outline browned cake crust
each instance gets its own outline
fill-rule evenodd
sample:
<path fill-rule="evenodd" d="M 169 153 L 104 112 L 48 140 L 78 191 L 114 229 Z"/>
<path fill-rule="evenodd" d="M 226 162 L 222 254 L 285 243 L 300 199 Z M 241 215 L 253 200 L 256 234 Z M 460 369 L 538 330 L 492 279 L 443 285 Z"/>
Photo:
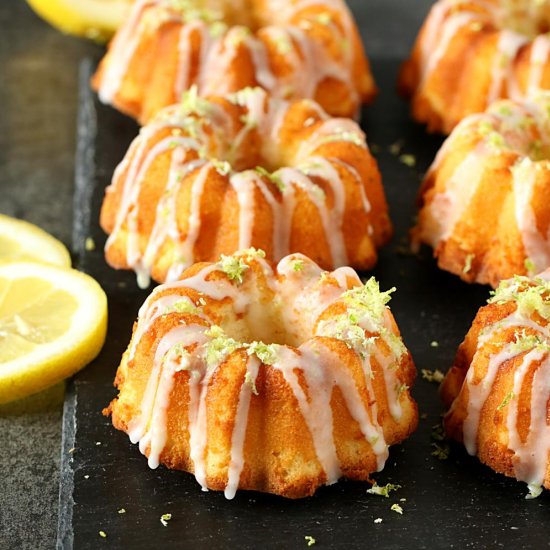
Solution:
<path fill-rule="evenodd" d="M 402 67 L 398 83 L 401 94 L 410 98 L 413 117 L 418 121 L 427 124 L 428 131 L 448 133 L 465 117 L 471 114 L 484 111 L 490 103 L 500 98 L 520 99 L 530 94 L 533 88 L 550 89 L 550 40 L 546 34 L 550 20 L 550 5 L 546 2 L 534 2 L 519 0 L 439 0 L 432 8 L 419 34 L 410 57 Z"/>
<path fill-rule="evenodd" d="M 120 392 L 106 412 L 111 413 L 114 426 L 130 434 L 154 468 L 160 462 L 171 468 L 193 472 L 204 487 L 224 491 L 230 499 L 237 488 L 269 492 L 294 499 L 312 494 L 320 485 L 337 481 L 340 476 L 363 481 L 384 465 L 388 446 L 403 440 L 417 427 L 417 408 L 408 391 L 416 375 L 409 352 L 404 348 L 391 313 L 384 305 L 387 299 L 372 280 L 364 289 L 357 275 L 347 267 L 326 275 L 310 260 L 299 254 L 283 259 L 274 273 L 257 251 L 249 251 L 217 264 L 196 264 L 185 272 L 182 281 L 157 288 L 140 311 L 131 343 L 118 370 L 115 383 Z M 257 337 L 279 341 L 285 345 L 262 344 Z M 155 405 L 147 404 L 147 393 L 155 393 Z M 229 479 L 229 470 L 242 466 L 236 477 Z M 371 333 L 359 328 L 363 322 L 369 324 Z M 353 310 L 358 319 L 350 322 Z M 170 355 L 175 348 L 181 355 Z M 365 309 L 365 298 L 371 310 Z"/>
<path fill-rule="evenodd" d="M 252 246 L 265 250 L 269 259 L 278 260 L 290 252 L 302 252 L 327 269 L 349 264 L 356 269 L 370 269 L 377 261 L 377 248 L 389 241 L 392 230 L 378 168 L 366 145 L 364 134 L 352 120 L 328 117 L 311 99 L 289 103 L 268 97 L 261 89 L 247 89 L 235 95 L 202 99 L 189 92 L 181 105 L 168 108 L 141 131 L 116 171 L 101 210 L 101 226 L 110 235 L 106 248 L 106 260 L 115 268 L 132 268 L 146 277 L 150 274 L 156 281 L 175 280 L 193 261 L 214 261 L 221 255 Z"/>
<path fill-rule="evenodd" d="M 433 248 L 439 267 L 458 275 L 463 281 L 487 284 L 496 287 L 500 281 L 516 275 L 532 275 L 550 267 L 550 164 L 547 159 L 550 152 L 550 92 L 541 92 L 528 101 L 517 102 L 505 100 L 493 103 L 485 112 L 465 118 L 448 137 L 426 175 L 419 194 L 420 209 L 417 224 L 411 232 L 414 245 L 427 244 Z"/>
<path fill-rule="evenodd" d="M 488 305 L 480 309 L 441 387 L 441 395 L 448 411 L 443 422 L 448 436 L 464 443 L 468 451 L 496 471 L 530 484 L 532 494 L 537 494 L 540 487 L 550 488 L 550 341 L 549 337 L 550 295 L 549 273 L 545 272 L 543 280 L 518 277 L 503 282 Z"/>
<path fill-rule="evenodd" d="M 170 2 L 166 0 L 145 0 L 136 3 L 127 21 L 118 31 L 92 82 L 103 101 L 146 124 L 158 110 L 179 101 L 182 93 L 193 85 L 197 85 L 202 96 L 232 92 L 251 86 L 262 86 L 273 95 L 289 99 L 310 98 L 319 102 L 327 112 L 335 116 L 353 116 L 357 114 L 360 104 L 375 97 L 376 89 L 355 23 L 345 3 L 340 0 L 319 0 L 315 2 L 295 0 L 206 1 L 200 9 L 194 2 Z"/>

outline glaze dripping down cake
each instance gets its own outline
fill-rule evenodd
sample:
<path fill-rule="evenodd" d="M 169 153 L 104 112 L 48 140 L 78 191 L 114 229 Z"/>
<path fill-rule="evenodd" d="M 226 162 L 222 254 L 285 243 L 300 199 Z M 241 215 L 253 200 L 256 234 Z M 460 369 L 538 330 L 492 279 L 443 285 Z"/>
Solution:
<path fill-rule="evenodd" d="M 427 124 L 428 130 L 448 133 L 467 115 L 483 111 L 494 101 L 503 98 L 522 100 L 538 90 L 550 88 L 550 2 L 546 0 L 439 0 L 433 6 L 420 32 L 410 58 L 402 67 L 399 84 L 402 94 L 411 98 L 413 116 L 417 121 Z"/>
<path fill-rule="evenodd" d="M 319 102 L 327 112 L 335 116 L 355 116 L 362 102 L 372 99 L 376 90 L 352 15 L 343 0 L 204 0 L 138 0 L 127 21 L 118 31 L 93 80 L 101 100 L 145 123 L 160 109 L 179 101 L 182 93 L 195 84 L 202 96 L 233 92 L 252 86 L 261 86 L 274 96 L 290 99 L 312 98 Z"/>
<path fill-rule="evenodd" d="M 109 235 L 106 247 L 106 260 L 115 268 L 134 269 L 145 287 L 150 275 L 158 282 L 176 280 L 187 267 L 198 261 L 214 261 L 221 255 L 252 246 L 265 250 L 268 258 L 277 261 L 292 251 L 304 253 L 327 269 L 349 264 L 357 269 L 370 269 L 377 261 L 377 248 L 389 240 L 392 230 L 377 164 L 369 152 L 363 133 L 357 124 L 349 119 L 330 117 L 312 100 L 285 101 L 269 97 L 264 90 L 251 88 L 223 97 L 199 98 L 193 89 L 186 94 L 182 103 L 165 109 L 149 124 L 143 128 L 114 174 L 112 185 L 107 190 L 101 213 L 101 225 Z"/>
<path fill-rule="evenodd" d="M 486 112 L 466 117 L 446 140 L 424 180 L 419 197 L 420 207 L 418 222 L 412 233 L 413 244 L 425 243 L 432 247 L 440 267 L 458 275 L 465 281 L 489 284 L 496 287 L 500 281 L 515 275 L 533 275 L 550 267 L 550 92 L 541 92 L 528 101 L 516 102 L 509 100 L 494 102 Z"/>
<path fill-rule="evenodd" d="M 454 364 L 442 384 L 442 395 L 448 410 L 444 422 L 448 436 L 464 443 L 467 451 L 498 472 L 527 483 L 530 489 L 529 498 L 539 495 L 543 487 L 550 488 L 550 272 L 548 270 L 536 277 L 517 276 L 501 283 L 486 307 L 481 308 L 458 352 Z"/>
<path fill-rule="evenodd" d="M 381 292 L 374 278 L 363 285 L 355 271 L 345 266 L 328 273 L 302 254 L 287 255 L 275 268 L 264 259 L 265 253 L 251 249 L 221 258 L 217 263 L 199 263 L 186 270 L 180 281 L 158 286 L 142 306 L 128 350 L 124 355 L 115 380 L 120 393 L 108 408 L 115 427 L 129 434 L 154 469 L 161 463 L 171 468 L 192 472 L 203 489 L 224 490 L 227 497 L 232 499 L 237 489 L 257 490 L 294 498 L 312 495 L 319 486 L 336 482 L 341 476 L 362 481 L 383 468 L 390 446 L 405 439 L 417 426 L 417 408 L 409 393 L 416 371 L 387 304 L 390 292 Z"/>

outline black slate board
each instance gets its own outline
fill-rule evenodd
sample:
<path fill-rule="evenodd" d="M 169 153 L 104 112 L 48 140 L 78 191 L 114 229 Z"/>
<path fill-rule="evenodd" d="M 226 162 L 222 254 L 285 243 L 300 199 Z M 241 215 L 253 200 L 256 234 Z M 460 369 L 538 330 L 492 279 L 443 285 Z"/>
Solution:
<path fill-rule="evenodd" d="M 82 64 L 75 203 L 74 248 L 81 268 L 98 279 L 109 295 L 110 325 L 107 342 L 100 356 L 71 382 L 65 403 L 58 547 L 69 548 L 205 548 L 306 548 L 305 535 L 316 538 L 316 548 L 380 548 L 549 547 L 547 522 L 550 518 L 548 494 L 534 501 L 525 501 L 526 486 L 498 475 L 468 456 L 460 446 L 452 446 L 449 460 L 442 461 L 432 456 L 431 428 L 439 422 L 441 409 L 436 386 L 419 378 L 413 391 L 421 412 L 427 415 L 414 435 L 402 445 L 393 447 L 385 471 L 375 476 L 380 484 L 391 482 L 404 486 L 388 499 L 366 494 L 368 484 L 344 482 L 322 489 L 312 498 L 296 501 L 242 491 L 230 502 L 217 492 L 203 493 L 191 475 L 165 469 L 149 470 L 145 460 L 124 434 L 115 431 L 101 413 L 115 393 L 111 383 L 120 357 L 128 342 L 132 324 L 146 293 L 137 289 L 133 274 L 112 271 L 105 263 L 101 252 L 105 238 L 98 226 L 98 214 L 105 186 L 137 130 L 134 123 L 109 108 L 99 105 L 87 84 L 94 63 L 87 61 Z M 399 59 L 372 59 L 374 73 L 382 92 L 363 118 L 371 146 L 377 154 L 396 231 L 395 241 L 383 250 L 375 273 L 383 288 L 398 287 L 391 306 L 419 371 L 423 368 L 446 370 L 476 311 L 488 296 L 488 288 L 467 285 L 438 269 L 426 249 L 419 258 L 398 253 L 410 227 L 418 184 L 441 142 L 441 137 L 430 136 L 408 119 L 408 106 L 393 93 Z M 403 153 L 415 155 L 416 167 L 405 166 L 389 148 L 400 139 Z M 84 243 L 90 235 L 95 241 L 97 250 L 86 253 Z M 397 501 L 404 509 L 402 517 L 389 509 Z M 161 514 L 173 514 L 167 528 L 160 523 Z M 105 531 L 107 538 L 100 538 L 99 531 Z"/>

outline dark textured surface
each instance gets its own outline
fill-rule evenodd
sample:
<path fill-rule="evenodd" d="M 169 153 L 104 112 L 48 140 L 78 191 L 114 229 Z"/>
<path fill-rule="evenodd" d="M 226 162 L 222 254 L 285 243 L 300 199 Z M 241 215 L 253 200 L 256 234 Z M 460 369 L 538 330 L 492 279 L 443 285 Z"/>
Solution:
<path fill-rule="evenodd" d="M 79 61 L 83 56 L 100 50 L 93 44 L 63 35 L 51 28 L 31 12 L 26 3 L 18 0 L 0 2 L 0 51 L 2 71 L 0 90 L 0 145 L 1 187 L 3 191 L 0 206 L 2 213 L 24 218 L 43 227 L 68 244 L 71 231 L 72 212 L 71 205 L 75 143 L 75 128 L 77 101 L 77 78 Z"/>
<path fill-rule="evenodd" d="M 97 52 L 98 48 L 90 43 L 62 35 L 35 16 L 23 0 L 1 0 L 0 5 L 0 212 L 26 219 L 37 224 L 69 244 L 72 224 L 72 202 L 78 64 L 82 56 Z M 35 396 L 0 408 L 0 549 L 33 549 L 52 548 L 55 541 L 57 520 L 58 476 L 61 434 L 61 418 L 64 388 L 60 385 Z"/>
<path fill-rule="evenodd" d="M 144 459 L 124 434 L 115 431 L 100 412 L 114 394 L 111 384 L 120 355 L 128 343 L 132 323 L 145 294 L 137 291 L 132 274 L 113 272 L 103 263 L 100 250 L 81 256 L 82 265 L 102 281 L 110 297 L 111 322 L 108 342 L 100 357 L 76 379 L 68 405 L 76 407 L 76 417 L 65 415 L 69 430 L 76 426 L 74 443 L 69 437 L 64 458 L 64 488 L 73 491 L 74 503 L 66 498 L 63 518 L 68 520 L 60 536 L 65 547 L 86 548 L 107 547 L 162 548 L 298 548 L 307 546 L 305 536 L 314 536 L 317 547 L 361 548 L 548 547 L 547 525 L 550 518 L 547 493 L 535 501 L 525 501 L 526 486 L 493 473 L 458 447 L 453 447 L 449 459 L 442 461 L 432 456 L 431 427 L 438 423 L 441 407 L 435 386 L 419 378 L 413 391 L 424 417 L 417 432 L 404 445 L 393 448 L 384 471 L 375 476 L 379 483 L 396 482 L 404 487 L 387 499 L 366 494 L 367 484 L 343 482 L 321 490 L 312 498 L 294 502 L 260 494 L 240 492 L 233 501 L 226 501 L 221 493 L 203 493 L 191 475 L 165 469 L 149 470 Z M 362 27 L 378 55 L 371 56 L 377 80 L 382 92 L 374 105 L 366 110 L 365 125 L 371 145 L 378 156 L 396 230 L 394 242 L 384 250 L 375 273 L 384 288 L 398 286 L 391 306 L 418 367 L 446 370 L 475 313 L 489 293 L 486 288 L 467 285 L 438 270 L 426 250 L 419 258 L 398 253 L 414 213 L 414 201 L 420 177 L 433 158 L 442 139 L 428 136 L 408 120 L 407 106 L 394 95 L 395 78 L 406 36 L 395 42 L 400 20 L 407 26 L 407 13 L 416 12 L 417 3 L 381 3 L 372 3 L 377 25 L 366 11 Z M 91 233 L 99 245 L 105 241 L 97 225 L 97 212 L 110 174 L 136 129 L 132 123 L 108 108 L 99 106 L 84 88 L 81 109 L 86 116 L 97 117 L 97 133 L 82 132 L 83 150 L 95 149 L 95 171 L 86 170 L 80 185 L 93 186 L 90 228 L 75 236 L 81 241 Z M 415 155 L 416 167 L 407 167 L 389 148 L 399 140 L 402 153 Z M 389 509 L 394 502 L 403 506 L 402 517 Z M 163 513 L 173 514 L 166 528 L 159 521 Z M 397 5 L 407 6 L 409 12 L 395 13 Z M 98 536 L 101 529 L 108 535 L 104 540 Z"/>
<path fill-rule="evenodd" d="M 15 548 L 51 548 L 54 543 L 56 534 L 58 477 L 61 438 L 60 434 L 61 414 L 65 386 L 61 384 L 39 394 L 8 405 L 0 405 L 0 475 L 2 479 L 0 491 L 0 546 L 1 550 Z"/>

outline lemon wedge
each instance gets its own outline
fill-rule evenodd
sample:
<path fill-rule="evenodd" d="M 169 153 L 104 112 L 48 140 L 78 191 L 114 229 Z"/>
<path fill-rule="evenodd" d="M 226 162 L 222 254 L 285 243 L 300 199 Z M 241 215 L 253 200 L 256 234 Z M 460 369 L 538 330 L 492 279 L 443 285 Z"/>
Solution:
<path fill-rule="evenodd" d="M 14 261 L 0 263 L 0 404 L 30 395 L 58 382 L 75 373 L 96 357 L 104 344 L 107 322 L 107 300 L 104 292 L 96 281 L 87 275 L 74 270 L 35 262 Z"/>
<path fill-rule="evenodd" d="M 102 42 L 108 40 L 120 25 L 127 15 L 133 0 L 26 0 L 29 4 L 40 16 L 62 32 L 68 33 Z"/>
<path fill-rule="evenodd" d="M 69 252 L 62 243 L 38 227 L 30 223 L 0 214 L 0 261 L 9 260 L 24 260 L 44 262 L 63 267 L 71 267 L 71 260 Z"/>

